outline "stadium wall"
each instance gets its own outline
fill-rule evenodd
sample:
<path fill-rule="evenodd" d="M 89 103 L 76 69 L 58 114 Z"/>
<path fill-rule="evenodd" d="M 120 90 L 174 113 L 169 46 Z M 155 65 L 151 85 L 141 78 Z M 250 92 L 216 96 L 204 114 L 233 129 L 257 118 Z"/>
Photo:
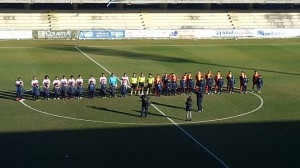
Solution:
<path fill-rule="evenodd" d="M 47 31 L 43 30 L 39 31 L 0 31 L 0 39 L 3 40 L 35 39 L 70 39 L 77 40 L 75 39 L 84 40 L 111 39 L 233 39 L 256 38 L 300 38 L 300 29 L 236 29 L 220 30 L 206 29 L 196 30 L 191 30 L 82 30 L 78 31 L 74 30 L 54 31 Z"/>

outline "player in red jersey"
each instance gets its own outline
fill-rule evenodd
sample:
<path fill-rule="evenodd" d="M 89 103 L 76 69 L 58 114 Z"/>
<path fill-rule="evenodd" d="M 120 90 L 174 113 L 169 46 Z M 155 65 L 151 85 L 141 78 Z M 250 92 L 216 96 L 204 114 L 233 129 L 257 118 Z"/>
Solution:
<path fill-rule="evenodd" d="M 232 72 L 230 71 L 229 71 L 226 77 L 227 81 L 227 91 L 229 92 L 230 81 L 232 76 Z"/>
<path fill-rule="evenodd" d="M 252 93 L 254 91 L 254 87 L 257 83 L 257 79 L 258 79 L 260 75 L 255 69 L 254 75 L 253 73 L 253 78 L 252 83 L 253 81 L 252 89 Z"/>
<path fill-rule="evenodd" d="M 219 86 L 218 83 L 219 78 L 220 80 L 221 75 L 220 71 L 217 71 L 217 73 L 214 78 L 215 82 L 215 94 L 216 94 Z"/>
<path fill-rule="evenodd" d="M 186 80 L 186 85 L 188 92 L 190 90 L 189 85 L 189 80 L 192 79 L 192 75 L 191 72 L 188 72 Z"/>
<path fill-rule="evenodd" d="M 171 77 L 172 89 L 171 93 L 172 92 L 171 94 L 176 95 L 177 87 L 177 81 L 178 79 L 176 75 L 174 74 L 176 73 L 172 73 Z"/>
<path fill-rule="evenodd" d="M 162 81 L 162 80 L 159 74 L 158 73 L 154 79 L 155 91 L 154 91 L 157 96 L 158 94 L 158 84 L 160 83 L 161 85 Z"/>
<path fill-rule="evenodd" d="M 162 76 L 163 92 L 166 92 L 168 80 L 168 75 L 166 72 L 164 76 Z"/>
<path fill-rule="evenodd" d="M 185 74 L 181 76 L 180 85 L 181 91 L 181 95 L 184 95 L 185 93 L 186 83 L 187 77 L 187 73 L 185 73 Z"/>
<path fill-rule="evenodd" d="M 212 74 L 210 70 L 206 73 L 205 78 L 207 80 L 209 79 L 207 78 L 212 78 Z M 208 83 L 206 81 L 206 93 L 208 93 Z"/>
<path fill-rule="evenodd" d="M 199 70 L 197 74 L 196 75 L 196 79 L 195 77 L 196 81 L 196 86 L 198 86 L 201 79 L 202 77 L 203 79 L 203 76 L 200 70 Z"/>
<path fill-rule="evenodd" d="M 242 93 L 243 87 L 243 80 L 246 76 L 244 72 L 242 70 L 241 73 L 239 77 L 240 81 L 240 93 Z"/>

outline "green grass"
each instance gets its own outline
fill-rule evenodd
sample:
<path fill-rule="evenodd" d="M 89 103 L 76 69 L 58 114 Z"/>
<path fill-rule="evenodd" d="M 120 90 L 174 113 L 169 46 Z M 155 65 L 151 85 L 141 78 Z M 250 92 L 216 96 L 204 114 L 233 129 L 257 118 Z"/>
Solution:
<path fill-rule="evenodd" d="M 153 104 L 194 137 L 222 160 L 230 167 L 300 167 L 298 162 L 300 117 L 299 113 L 300 53 L 300 39 L 262 39 L 260 40 L 111 40 L 97 41 L 38 41 L 0 41 L 0 70 L 1 74 L 0 103 L 0 149 L 1 167 L 222 167 L 222 165 L 183 133 L 158 111 L 151 106 L 150 117 L 146 119 L 138 118 L 141 105 L 138 97 L 134 96 L 123 99 L 119 98 L 70 100 L 62 101 L 31 101 L 30 95 L 26 95 L 26 104 L 40 111 L 38 112 L 28 108 L 15 100 L 14 84 L 17 77 L 21 76 L 25 84 L 25 89 L 30 89 L 30 83 L 32 76 L 37 76 L 40 82 L 47 73 L 53 81 L 54 76 L 67 76 L 80 74 L 86 79 L 92 74 L 98 79 L 103 71 L 108 76 L 105 71 L 74 48 L 76 46 L 93 59 L 118 76 L 126 72 L 129 76 L 133 73 L 158 74 L 175 72 L 179 77 L 185 72 L 192 72 L 194 76 L 198 69 L 205 73 L 210 69 L 214 74 L 218 70 L 225 76 L 230 69 L 237 77 L 242 70 L 251 78 L 254 70 L 258 70 L 263 77 L 265 82 L 261 95 L 264 102 L 263 107 L 253 113 L 239 117 L 211 122 L 206 121 L 226 118 L 246 113 L 255 109 L 261 104 L 260 99 L 251 94 L 243 95 L 239 94 L 205 95 L 203 104 L 204 108 L 204 113 L 193 113 L 193 121 L 198 123 L 189 124 L 184 121 L 185 117 L 184 103 L 187 96 L 151 97 Z M 83 119 L 89 121 L 79 121 L 42 114 L 41 111 L 50 114 L 72 118 Z M 107 123 L 116 122 L 120 124 Z"/>

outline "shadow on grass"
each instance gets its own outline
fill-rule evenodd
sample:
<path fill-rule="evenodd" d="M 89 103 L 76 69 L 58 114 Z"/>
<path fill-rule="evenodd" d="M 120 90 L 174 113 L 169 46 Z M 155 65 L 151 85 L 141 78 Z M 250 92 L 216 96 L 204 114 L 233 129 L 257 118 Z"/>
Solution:
<path fill-rule="evenodd" d="M 221 67 L 236 68 L 242 70 L 255 70 L 263 72 L 275 73 L 280 74 L 291 75 L 300 76 L 300 73 L 286 72 L 271 70 L 264 69 L 254 68 L 239 66 L 222 64 L 218 64 L 214 63 L 206 62 L 184 58 L 184 55 L 182 58 L 178 58 L 165 55 L 155 54 L 155 50 L 153 53 L 143 53 L 141 52 L 124 50 L 108 48 L 104 48 L 98 47 L 100 48 L 92 47 L 80 47 L 78 48 L 87 54 L 91 54 L 99 56 L 120 57 L 137 60 L 151 60 L 156 61 L 160 63 L 162 62 L 181 63 L 191 63 Z M 52 48 L 54 47 L 44 47 L 45 49 L 54 50 L 61 50 L 65 51 L 74 52 L 78 50 L 74 48 L 75 46 L 71 46 Z"/>
<path fill-rule="evenodd" d="M 124 126 L 112 127 L 107 125 L 100 129 L 101 124 L 94 127 L 96 128 L 86 129 L 80 128 L 81 124 L 77 124 L 77 128 L 67 122 L 61 129 L 66 129 L 66 130 L 14 132 L 4 132 L 0 133 L 0 149 L 1 167 L 19 167 L 68 168 L 87 167 L 85 168 L 103 167 L 107 168 L 114 167 L 138 167 L 149 168 L 156 167 L 179 168 L 185 167 L 194 168 L 202 167 L 217 168 L 223 168 L 223 166 L 207 152 L 187 136 L 175 126 Z M 299 144 L 300 140 L 299 136 L 300 122 L 287 122 L 235 123 L 225 124 L 219 123 L 213 124 L 185 125 L 181 127 L 185 130 L 209 150 L 217 156 L 230 167 L 241 167 L 245 168 L 262 167 L 300 167 L 299 156 L 300 147 Z M 32 127 L 27 123 L 19 128 L 13 123 L 15 131 L 19 129 L 26 130 Z M 32 126 L 37 127 L 39 122 L 34 122 Z M 81 127 L 85 127 L 84 123 Z M 76 128 L 72 130 L 69 128 Z"/>
<path fill-rule="evenodd" d="M 3 99 L 11 100 L 15 101 L 16 99 L 16 92 L 14 91 L 9 90 L 7 91 L 0 91 L 0 98 Z M 32 96 L 31 91 L 30 91 L 23 93 L 23 98 L 27 100 L 32 100 Z M 82 97 L 87 98 L 88 98 L 88 91 L 86 90 L 85 89 L 82 95 Z M 44 98 L 44 92 L 41 90 L 39 98 L 42 99 Z M 95 98 L 100 97 L 99 92 L 97 89 L 96 92 L 94 94 Z M 51 89 L 50 94 L 50 98 L 54 98 L 54 93 Z M 59 93 L 59 98 L 61 98 L 61 96 Z M 68 98 L 68 95 L 65 96 Z"/>
<path fill-rule="evenodd" d="M 94 106 L 85 106 L 87 107 L 98 110 L 103 111 L 115 113 L 125 115 L 136 117 L 140 117 L 137 115 L 136 115 L 124 112 L 113 110 L 102 107 Z"/>
<path fill-rule="evenodd" d="M 11 90 L 7 91 L 0 91 L 0 98 L 3 99 L 11 100 L 15 101 L 16 99 L 16 92 L 14 91 L 10 91 Z M 30 99 L 32 98 L 31 93 L 32 92 L 27 92 L 29 93 L 24 93 L 23 96 L 24 99 Z"/>
<path fill-rule="evenodd" d="M 165 116 L 161 114 L 157 114 L 150 111 L 149 113 L 148 111 L 148 115 L 150 116 L 153 115 L 151 116 L 165 117 Z M 170 116 L 166 116 L 172 119 L 181 120 L 179 121 L 184 121 L 186 120 L 182 119 Z M 141 111 L 136 110 L 132 110 L 139 113 L 140 115 Z M 150 109 L 151 111 L 151 106 Z"/>
<path fill-rule="evenodd" d="M 156 102 L 152 102 L 152 104 L 156 105 L 160 105 L 163 106 L 177 109 L 181 109 L 185 111 L 185 108 L 181 106 L 176 106 L 164 104 Z M 183 102 L 183 106 L 184 104 L 186 102 Z"/>
<path fill-rule="evenodd" d="M 5 99 L 11 100 L 15 100 L 16 98 L 16 93 L 13 91 L 0 91 L 0 98 Z"/>

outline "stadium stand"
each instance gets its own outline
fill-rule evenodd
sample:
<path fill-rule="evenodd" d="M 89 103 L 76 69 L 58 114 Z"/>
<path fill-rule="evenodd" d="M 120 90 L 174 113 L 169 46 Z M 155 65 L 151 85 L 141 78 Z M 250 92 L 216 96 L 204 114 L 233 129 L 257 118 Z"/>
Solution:
<path fill-rule="evenodd" d="M 260 12 L 250 12 L 252 13 L 246 12 L 237 12 L 239 13 L 233 12 L 229 12 L 229 16 L 233 24 L 234 28 L 240 28 L 238 29 L 249 28 L 299 28 L 300 26 L 300 13 L 295 13 L 281 12 L 279 13 L 275 11 L 275 12 L 262 13 Z"/>
<path fill-rule="evenodd" d="M 0 30 L 49 30 L 50 25 L 50 21 L 47 19 L 49 18 L 47 13 L 0 13 Z"/>
<path fill-rule="evenodd" d="M 142 23 L 139 16 L 139 13 L 90 13 L 86 12 L 88 13 L 50 13 L 50 17 L 51 25 L 52 30 L 64 30 L 71 29 L 69 30 L 86 29 L 143 29 Z"/>
<path fill-rule="evenodd" d="M 92 29 L 162 29 L 233 29 L 237 28 L 241 29 L 248 28 L 300 28 L 300 13 L 280 12 L 270 12 L 264 13 L 260 11 L 258 12 L 253 11 L 251 12 L 244 11 L 244 12 L 239 11 L 237 12 L 232 11 L 228 12 L 213 11 L 207 12 L 198 12 L 194 11 L 184 12 L 180 11 L 156 12 L 139 11 L 119 12 L 118 13 L 106 11 L 101 13 L 93 11 L 67 12 L 36 12 L 11 12 L 7 13 L 3 12 L 0 13 L 0 30 L 69 30 Z"/>
<path fill-rule="evenodd" d="M 195 12 L 193 13 L 189 12 L 185 13 L 175 12 L 177 11 L 170 13 L 158 13 L 142 12 L 141 15 L 141 19 L 143 20 L 146 29 L 222 29 L 226 28 L 224 29 L 232 28 L 232 25 L 228 16 L 227 13 L 203 13 Z"/>
<path fill-rule="evenodd" d="M 300 28 L 300 0 L 198 0 L 148 0 L 146 1 L 136 0 L 44 0 L 2 0 L 0 3 L 0 30 L 63 30 L 106 29 L 115 29 L 140 30 L 147 29 L 151 30 L 162 29 L 233 29 L 266 28 Z"/>

